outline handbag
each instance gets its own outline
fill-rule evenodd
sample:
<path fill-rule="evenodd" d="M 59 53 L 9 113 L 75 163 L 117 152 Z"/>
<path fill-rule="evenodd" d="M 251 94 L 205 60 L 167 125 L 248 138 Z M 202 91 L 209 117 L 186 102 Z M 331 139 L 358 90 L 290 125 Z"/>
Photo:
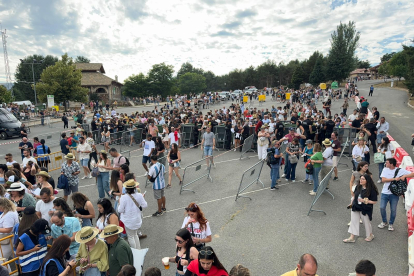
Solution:
<path fill-rule="evenodd" d="M 292 155 L 290 155 L 288 156 L 289 160 L 289 161 L 291 164 L 295 164 L 298 163 L 298 158 L 296 154 Z"/>
<path fill-rule="evenodd" d="M 91 174 L 93 177 L 97 177 L 100 173 L 99 168 L 98 167 L 94 167 L 92 170 Z"/>
<path fill-rule="evenodd" d="M 14 233 L 0 233 L 0 239 L 7 237 L 13 234 Z M 6 245 L 10 244 L 10 239 L 6 239 L 0 242 L 1 245 Z"/>
<path fill-rule="evenodd" d="M 360 156 L 358 156 L 354 159 L 358 162 L 361 162 L 362 161 L 362 157 Z"/>
<path fill-rule="evenodd" d="M 407 190 L 407 181 L 406 179 L 402 180 L 400 179 L 399 181 L 395 180 L 391 182 L 388 188 L 392 193 L 393 194 L 397 196 L 402 196 Z M 397 175 L 400 169 L 401 168 L 397 168 L 395 174 L 394 173 L 394 177 L 395 179 Z"/>
<path fill-rule="evenodd" d="M 141 212 L 142 210 L 142 208 L 136 200 L 131 194 L 128 194 L 135 204 L 139 209 Z"/>
<path fill-rule="evenodd" d="M 384 163 L 385 158 L 385 154 L 381 153 L 382 152 L 378 152 L 374 154 L 374 163 L 378 164 L 380 163 Z"/>

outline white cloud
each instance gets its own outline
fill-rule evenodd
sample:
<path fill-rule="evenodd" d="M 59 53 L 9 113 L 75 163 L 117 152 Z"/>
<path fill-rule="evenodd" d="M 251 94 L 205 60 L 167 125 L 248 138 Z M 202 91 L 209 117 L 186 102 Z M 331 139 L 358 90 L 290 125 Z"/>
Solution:
<path fill-rule="evenodd" d="M 163 62 L 174 65 L 177 72 L 181 64 L 188 61 L 197 67 L 212 71 L 216 74 L 224 74 L 235 68 L 245 68 L 251 65 L 256 66 L 269 59 L 285 63 L 292 59 L 304 60 L 317 50 L 327 55 L 330 45 L 330 35 L 340 22 L 356 21 L 357 29 L 361 32 L 360 47 L 356 52 L 360 59 L 368 59 L 372 64 L 376 64 L 384 53 L 401 50 L 401 43 L 414 37 L 414 18 L 412 14 L 414 2 L 410 0 L 394 1 L 333 1 L 322 0 L 308 1 L 301 0 L 293 1 L 289 0 L 277 1 L 264 0 L 258 5 L 252 5 L 251 1 L 215 0 L 151 0 L 128 1 L 122 0 L 103 1 L 59 0 L 51 6 L 47 0 L 41 0 L 34 2 L 29 0 L 12 2 L 9 0 L 0 5 L 0 15 L 4 28 L 8 29 L 8 48 L 11 71 L 14 72 L 19 59 L 30 54 L 60 55 L 67 51 L 72 56 L 83 55 L 95 62 L 103 63 L 108 76 L 113 77 L 117 74 L 121 81 L 130 75 L 142 72 L 147 73 L 153 64 Z M 4 78 L 4 66 L 0 63 L 0 83 Z M 331 5 L 336 6 L 333 11 Z"/>

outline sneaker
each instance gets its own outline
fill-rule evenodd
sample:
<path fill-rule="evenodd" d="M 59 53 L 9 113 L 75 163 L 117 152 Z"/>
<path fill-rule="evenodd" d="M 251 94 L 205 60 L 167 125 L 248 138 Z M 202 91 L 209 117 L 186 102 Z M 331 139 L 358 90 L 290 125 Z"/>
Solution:
<path fill-rule="evenodd" d="M 92 175 L 90 173 L 88 177 L 90 180 L 92 177 Z"/>
<path fill-rule="evenodd" d="M 309 182 L 308 181 L 310 180 L 306 179 L 301 181 L 303 183 Z"/>
<path fill-rule="evenodd" d="M 333 179 L 334 181 L 338 180 L 338 177 L 334 177 Z"/>
<path fill-rule="evenodd" d="M 286 176 L 286 174 L 284 174 L 280 177 L 282 178 Z"/>
<path fill-rule="evenodd" d="M 162 212 L 166 212 L 166 208 L 162 208 Z"/>
<path fill-rule="evenodd" d="M 377 182 L 379 184 L 382 182 L 380 178 Z"/>
<path fill-rule="evenodd" d="M 311 191 L 313 192 L 308 193 L 312 196 L 316 195 L 316 192 L 315 192 Z"/>
<path fill-rule="evenodd" d="M 213 165 L 213 168 L 216 168 L 215 162 Z"/>
<path fill-rule="evenodd" d="M 292 180 L 292 183 L 297 182 L 294 180 Z"/>
<path fill-rule="evenodd" d="M 309 181 L 309 185 L 313 185 L 313 181 Z"/>
<path fill-rule="evenodd" d="M 391 224 L 389 224 L 388 229 L 390 231 L 394 231 L 393 225 Z"/>
<path fill-rule="evenodd" d="M 147 176 L 148 174 L 148 172 L 146 172 L 144 176 Z"/>
<path fill-rule="evenodd" d="M 162 210 L 161 212 L 156 211 L 153 215 L 152 213 L 152 216 L 155 217 L 163 215 L 163 214 Z"/>
<path fill-rule="evenodd" d="M 382 223 L 378 225 L 379 226 L 377 227 L 382 229 L 388 225 L 388 223 L 380 222 Z"/>
<path fill-rule="evenodd" d="M 87 178 L 87 176 L 85 176 L 81 178 L 83 180 Z"/>
<path fill-rule="evenodd" d="M 271 187 L 270 190 L 275 190 L 279 189 L 279 188 L 275 186 L 276 187 Z"/>
<path fill-rule="evenodd" d="M 286 181 L 288 181 L 290 180 L 286 178 Z"/>

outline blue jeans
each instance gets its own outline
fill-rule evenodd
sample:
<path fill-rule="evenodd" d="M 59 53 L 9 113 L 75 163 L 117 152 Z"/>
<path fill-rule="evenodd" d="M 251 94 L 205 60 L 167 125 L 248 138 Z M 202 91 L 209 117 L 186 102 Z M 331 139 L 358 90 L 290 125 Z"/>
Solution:
<path fill-rule="evenodd" d="M 289 161 L 288 166 L 288 171 L 286 175 L 286 179 L 296 180 L 295 179 L 295 174 L 297 163 L 293 164 L 292 165 Z"/>
<path fill-rule="evenodd" d="M 270 176 L 271 178 L 271 188 L 275 187 L 277 185 L 277 181 L 279 178 L 279 170 L 280 166 L 278 164 L 274 164 L 274 166 L 272 163 L 271 168 Z"/>
<path fill-rule="evenodd" d="M 381 178 L 381 174 L 384 168 L 385 164 L 386 163 L 378 163 L 379 174 L 379 178 Z"/>
<path fill-rule="evenodd" d="M 319 184 L 319 172 L 320 172 L 322 167 L 316 168 L 314 166 L 313 171 L 313 176 L 312 174 L 313 180 L 313 191 L 316 192 L 318 188 Z"/>
<path fill-rule="evenodd" d="M 99 195 L 99 198 L 104 198 L 105 196 L 105 191 L 108 196 L 109 196 L 109 190 L 110 192 L 109 183 L 109 172 L 100 172 L 100 173 L 97 177 L 97 183 Z"/>
<path fill-rule="evenodd" d="M 393 194 L 383 194 L 382 192 L 381 196 L 380 209 L 382 220 L 385 223 L 387 223 L 386 207 L 389 201 L 390 203 L 390 209 L 391 213 L 390 217 L 389 224 L 393 224 L 395 220 L 397 208 L 398 200 L 399 202 L 399 197 Z"/>
<path fill-rule="evenodd" d="M 377 133 L 377 144 L 381 144 L 381 142 L 382 138 L 386 137 L 386 133 L 385 132 L 383 133 Z"/>

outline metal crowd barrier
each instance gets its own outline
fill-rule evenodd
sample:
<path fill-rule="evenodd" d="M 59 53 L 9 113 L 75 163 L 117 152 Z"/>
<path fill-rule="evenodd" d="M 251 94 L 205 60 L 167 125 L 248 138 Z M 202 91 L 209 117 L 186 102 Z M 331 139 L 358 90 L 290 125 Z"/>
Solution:
<path fill-rule="evenodd" d="M 181 128 L 182 133 L 181 136 L 181 146 L 185 148 L 186 147 L 190 147 L 191 144 L 194 138 L 193 137 L 194 134 L 193 133 L 194 125 L 182 125 Z"/>
<path fill-rule="evenodd" d="M 58 170 L 62 167 L 61 166 L 65 161 L 64 155 L 61 150 L 57 152 L 54 152 L 50 154 L 34 157 L 39 165 L 48 168 L 49 172 L 53 171 Z M 73 153 L 75 157 L 75 161 L 80 159 L 79 158 L 77 151 L 76 153 L 76 148 L 71 148 L 71 152 Z"/>
<path fill-rule="evenodd" d="M 18 266 L 18 263 L 19 257 L 16 257 L 13 247 L 13 240 L 14 236 L 12 233 L 11 235 L 4 237 L 0 239 L 0 251 L 3 263 L 0 265 L 5 266 L 9 265 L 9 266 L 11 271 L 12 270 L 12 266 L 11 268 L 10 264 L 14 263 L 15 269 L 15 270 L 9 272 L 9 276 L 10 275 L 17 273 L 21 273 L 20 269 L 19 271 L 20 266 Z M 10 246 L 12 255 L 11 254 L 12 259 L 8 260 L 7 261 L 4 257 L 3 249 L 3 246 Z M 1 242 L 7 241 L 5 240 L 9 240 L 9 244 L 1 244 Z"/>
<path fill-rule="evenodd" d="M 245 154 L 252 149 L 253 139 L 254 139 L 254 135 L 253 134 L 251 135 L 243 141 L 243 145 L 242 147 L 240 159 L 242 159 Z M 248 156 L 247 158 L 249 158 Z"/>
<path fill-rule="evenodd" d="M 334 171 L 333 167 L 327 175 L 326 175 L 324 179 L 323 178 L 319 184 L 319 186 L 315 196 L 312 202 L 309 210 L 307 215 L 309 216 L 310 213 L 314 211 L 317 212 L 321 212 L 325 214 L 326 216 L 326 212 L 322 211 L 324 210 L 319 210 L 313 209 L 314 206 L 322 194 L 325 192 L 329 193 L 332 197 L 334 200 L 334 197 L 332 193 L 328 190 L 326 189 L 330 179 Z"/>
<path fill-rule="evenodd" d="M 243 172 L 239 187 L 237 192 L 235 201 L 237 201 L 237 199 L 241 197 L 245 198 L 249 198 L 251 201 L 251 198 L 247 196 L 241 195 L 245 190 L 255 183 L 257 184 L 260 182 L 264 189 L 264 185 L 263 183 L 260 179 L 261 172 L 263 167 L 264 161 L 260 161 L 254 165 Z"/>
<path fill-rule="evenodd" d="M 211 170 L 211 162 L 209 162 L 209 166 L 205 169 L 201 168 L 206 164 L 206 159 L 208 158 L 205 158 L 188 165 L 184 168 L 182 184 L 180 188 L 180 193 L 181 195 L 183 191 L 190 191 L 194 193 L 196 192 L 194 191 L 185 187 L 187 187 L 193 183 L 194 183 L 206 177 L 206 178 L 210 180 L 210 182 L 213 182 L 213 179 L 212 179 L 210 174 Z"/>

